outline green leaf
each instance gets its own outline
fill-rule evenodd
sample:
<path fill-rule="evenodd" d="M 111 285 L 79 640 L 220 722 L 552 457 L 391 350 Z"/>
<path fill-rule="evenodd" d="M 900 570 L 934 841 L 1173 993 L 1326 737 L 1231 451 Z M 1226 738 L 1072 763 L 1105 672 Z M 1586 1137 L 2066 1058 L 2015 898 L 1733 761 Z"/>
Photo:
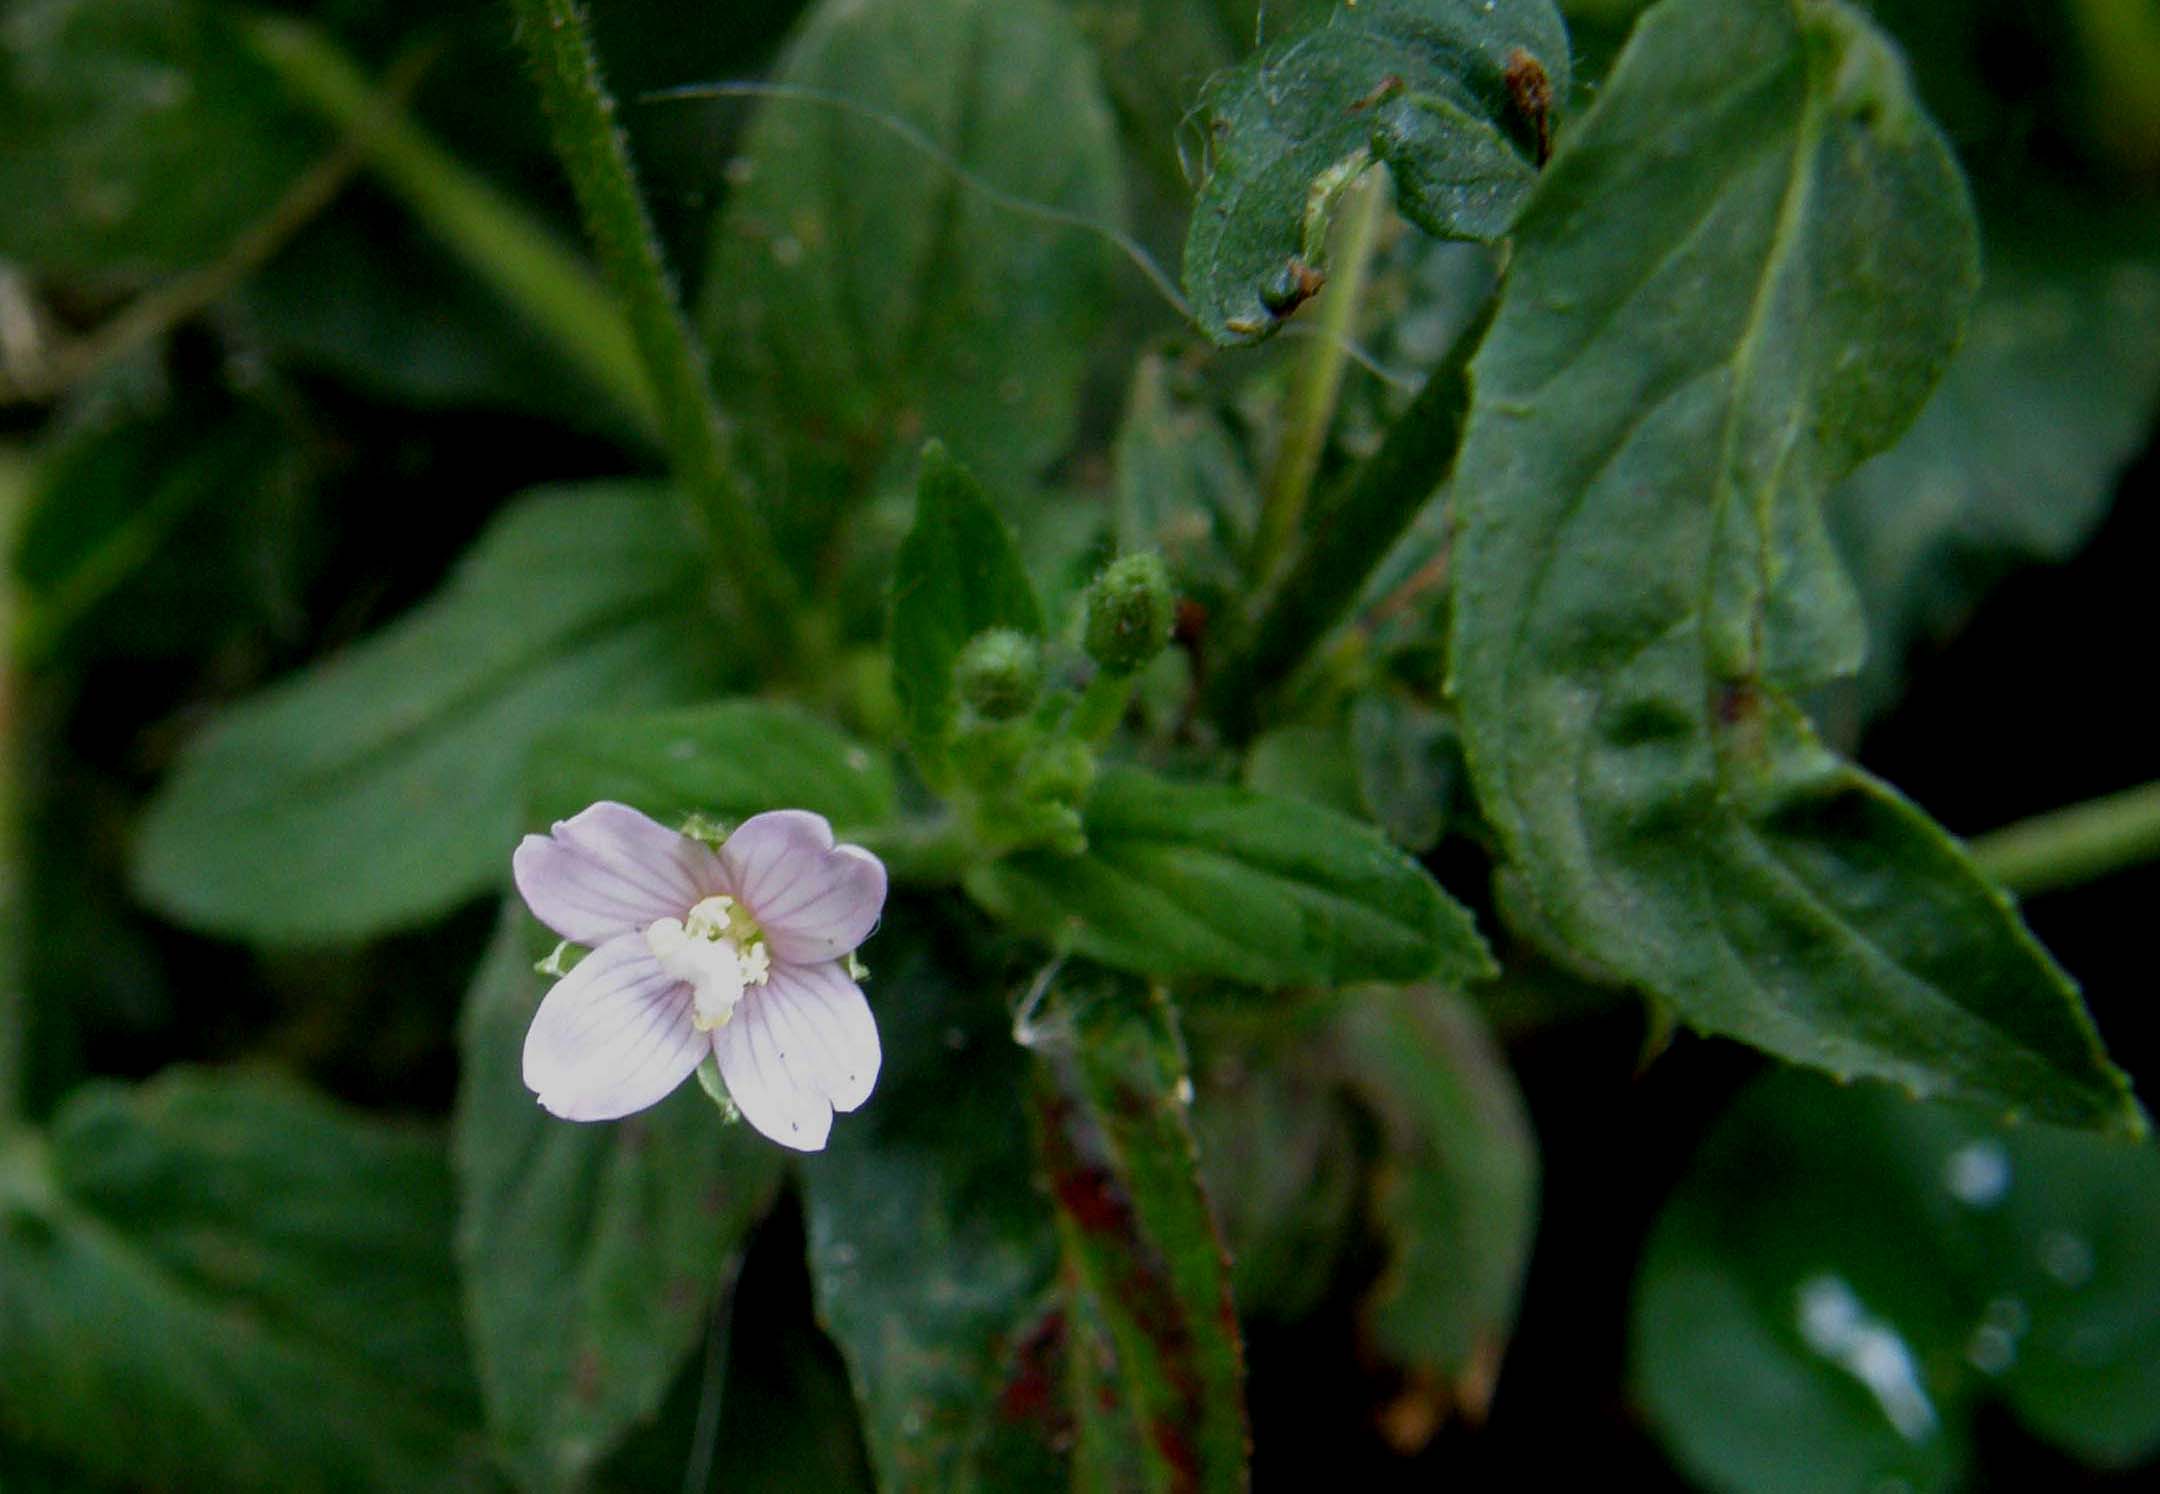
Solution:
<path fill-rule="evenodd" d="M 1469 915 L 1418 866 L 1370 827 L 1317 806 L 1225 786 L 1174 784 L 1128 769 L 1105 770 L 1084 812 L 1089 849 L 1077 856 L 1031 850 L 979 869 L 966 881 L 968 892 L 994 914 L 1045 941 L 1136 973 L 1220 977 L 1262 985 L 1337 985 L 1362 980 L 1409 980 L 1431 975 L 1470 980 L 1490 972 L 1489 959 Z"/>
<path fill-rule="evenodd" d="M 1824 751 L 1785 694 L 1851 669 L 1862 645 L 1858 602 L 1830 547 L 1818 504 L 1823 491 L 1910 422 L 1950 356 L 1977 272 L 1970 207 L 1945 145 L 1910 97 L 1899 60 L 1854 11 L 1828 0 L 1667 0 L 1645 15 L 1594 109 L 1576 125 L 1523 215 L 1506 299 L 1474 368 L 1477 396 L 1454 490 L 1462 510 L 1455 564 L 1454 686 L 1480 803 L 1552 926 L 1576 949 L 1671 1004 L 1688 1023 L 1836 1073 L 1870 1075 L 2068 1122 L 2136 1129 L 2140 1120 L 2069 982 L 1945 834 L 1894 792 Z"/>
<path fill-rule="evenodd" d="M 973 477 L 936 442 L 924 451 L 915 521 L 899 551 L 893 583 L 892 630 L 893 682 L 911 743 L 928 779 L 942 784 L 948 736 L 956 708 L 952 670 L 962 649 L 973 636 L 991 628 L 1010 628 L 1033 636 L 1043 633 L 1042 613 L 1011 532 Z"/>
<path fill-rule="evenodd" d="M 1340 1068 L 1323 1027 L 1291 1020 L 1267 1022 L 1268 1046 L 1195 1032 L 1195 1101 L 1192 1112 L 1206 1190 L 1214 1204 L 1233 1264 L 1232 1284 L 1241 1315 L 1292 1323 L 1309 1316 L 1327 1298 L 1339 1262 L 1359 1237 L 1355 1214 L 1361 1182 L 1357 1114 L 1342 1086 Z"/>
<path fill-rule="evenodd" d="M 1066 970 L 1055 978 L 1041 1012 L 1024 1017 L 1015 1031 L 1039 1061 L 1033 1104 L 1042 1168 L 1056 1207 L 1069 1288 L 1100 1316 L 1116 1355 L 1116 1390 L 1139 1435 L 1142 1488 L 1153 1490 L 1241 1490 L 1248 1486 L 1249 1433 L 1244 1409 L 1242 1352 L 1225 1248 L 1200 1180 L 1198 1157 L 1186 1111 L 1193 1093 L 1175 1014 L 1163 992 L 1106 972 Z"/>
<path fill-rule="evenodd" d="M 1840 1091 L 1813 1077 L 1781 1073 L 1752 1088 L 1712 1134 L 1652 1232 L 1637 1284 L 1632 1329 L 1634 1390 L 1678 1460 L 1707 1484 L 1775 1493 L 1880 1487 L 1893 1478 L 1918 1491 L 1963 1487 L 1975 1470 L 1975 1418 L 1985 1403 L 2003 1404 L 2033 1432 L 2089 1464 L 2125 1468 L 2160 1451 L 2160 1151 L 2038 1125 L 2004 1128 L 1957 1108 L 1914 1104 L 1874 1085 Z"/>
<path fill-rule="evenodd" d="M 2160 341 L 2146 334 L 2160 319 L 2160 241 L 2146 212 L 2118 217 L 2100 203 L 2027 196 L 1990 204 L 1986 283 L 1963 346 L 1934 398 L 1903 440 L 1831 491 L 1827 519 L 1867 611 L 1871 648 L 1840 715 L 1850 731 L 1892 704 L 1911 648 L 1949 635 L 1992 582 L 2021 563 L 2067 561 L 2106 515 L 2120 474 L 2147 442 L 2160 401 Z M 2058 231 L 2065 220 L 2079 223 L 2074 237 Z"/>
<path fill-rule="evenodd" d="M 603 799 L 626 803 L 665 823 L 678 823 L 694 812 L 737 819 L 775 807 L 807 808 L 823 814 L 843 828 L 875 825 L 892 814 L 894 788 L 889 764 L 824 722 L 788 706 L 735 701 L 639 715 L 582 717 L 547 732 L 534 747 L 526 787 L 527 823 L 536 829 Z"/>
<path fill-rule="evenodd" d="M 321 941 L 362 936 L 429 918 L 501 881 L 519 822 L 517 784 L 526 751 L 539 730 L 581 711 L 662 703 L 694 695 L 713 679 L 715 644 L 698 621 L 692 594 L 697 553 L 662 489 L 616 484 L 531 493 L 494 523 L 438 596 L 378 635 L 227 711 L 189 745 L 143 822 L 132 868 L 139 892 L 161 911 L 189 925 L 264 941 Z"/>
<path fill-rule="evenodd" d="M 1069 18 L 1051 0 L 829 0 L 811 10 L 775 74 L 778 84 L 825 95 L 763 102 L 744 141 L 710 264 L 701 317 L 725 387 L 756 429 L 786 432 L 793 464 L 866 479 L 897 443 L 940 434 L 997 489 L 1021 492 L 1064 450 L 1075 424 L 1082 381 L 1110 292 L 1108 251 L 1087 232 L 1015 212 L 956 176 L 955 165 L 1001 192 L 1114 228 L 1124 213 L 1113 124 L 1088 50 Z M 895 115 L 946 159 L 936 159 L 870 115 Z M 788 491 L 813 486 L 798 472 Z"/>
<path fill-rule="evenodd" d="M 1506 1061 L 1475 1008 L 1458 996 L 1429 987 L 1365 989 L 1346 996 L 1335 1024 L 1349 1082 L 1373 1109 L 1383 1140 L 1373 1206 L 1389 1251 L 1389 1264 L 1367 1303 L 1367 1324 L 1374 1343 L 1392 1359 L 1451 1381 L 1459 1401 L 1482 1413 L 1491 1392 L 1512 1325 L 1532 1242 L 1537 1202 L 1538 1168 L 1534 1137 Z"/>
<path fill-rule="evenodd" d="M 1055 1243 L 1030 1171 L 1022 1107 L 1023 1066 L 985 972 L 972 968 L 956 932 L 931 923 L 924 910 L 894 908 L 874 951 L 877 966 L 867 991 L 879 1020 L 885 1058 L 877 1092 L 860 1113 L 840 1119 L 825 1150 L 800 1164 L 811 1265 L 821 1319 L 848 1361 L 879 1486 L 887 1491 L 1041 1486 L 986 1479 L 979 1460 L 1014 1453 L 1002 1439 L 1015 1423 L 1052 1421 L 1061 1370 L 1040 1362 L 1040 1352 L 1055 1351 L 1061 1327 L 1043 1324 L 1043 1301 L 1054 1267 Z"/>
<path fill-rule="evenodd" d="M 49 273 L 143 277 L 197 265 L 220 255 L 247 223 L 268 213 L 316 147 L 317 133 L 296 118 L 276 79 L 253 55 L 223 12 L 181 0 L 14 0 L 0 29 L 0 256 Z"/>
<path fill-rule="evenodd" d="M 1366 806 L 1395 843 L 1418 855 L 1437 846 L 1447 829 L 1455 796 L 1461 792 L 1464 773 L 1459 735 L 1450 719 L 1400 692 L 1380 688 L 1360 695 L 1353 706 L 1350 733 L 1359 790 Z"/>
<path fill-rule="evenodd" d="M 1551 120 L 1521 107 L 1510 81 L 1540 70 L 1554 104 L 1567 96 L 1570 52 L 1565 27 L 1550 0 L 1370 0 L 1334 10 L 1322 26 L 1288 36 L 1211 82 L 1199 106 L 1206 122 L 1208 161 L 1184 249 L 1184 281 L 1202 329 L 1219 344 L 1246 343 L 1269 335 L 1312 291 L 1299 272 L 1323 270 L 1327 212 L 1333 195 L 1375 161 L 1391 169 L 1398 209 L 1413 223 L 1440 237 L 1489 241 L 1505 235 L 1537 175 L 1541 136 Z"/>
<path fill-rule="evenodd" d="M 301 435 L 266 402 L 235 401 L 220 391 L 189 387 L 144 394 L 116 378 L 86 403 L 92 412 L 41 449 L 29 493 L 30 507 L 12 561 L 24 595 L 19 646 L 34 660 L 67 650 L 156 659 L 210 652 L 239 633 L 290 623 L 309 526 Z"/>
<path fill-rule="evenodd" d="M 532 925 L 522 909 L 510 903 L 467 999 L 460 1032 L 461 1080 L 455 1125 L 458 1196 L 458 1265 L 492 1433 L 501 1456 L 526 1489 L 572 1489 L 639 1422 L 654 1415 L 675 1375 L 705 1331 L 717 1293 L 732 1274 L 729 1258 L 770 1203 L 782 1168 L 779 1151 L 741 1125 L 727 1126 L 704 1096 L 688 1085 L 650 1111 L 616 1123 L 578 1125 L 542 1112 L 521 1080 L 523 1038 L 547 983 L 533 971 Z"/>
<path fill-rule="evenodd" d="M 213 1490 L 464 1490 L 488 1487 L 477 1405 L 458 1324 L 449 1245 L 450 1180 L 438 1144 L 422 1135 L 369 1124 L 287 1085 L 260 1079 L 176 1071 L 136 1089 L 98 1083 L 75 1092 L 44 1139 L 18 1134 L 0 1160 L 0 1397 L 8 1433 L 130 1487 Z"/>
<path fill-rule="evenodd" d="M 1348 817 L 1359 817 L 1364 811 L 1356 772 L 1342 728 L 1295 723 L 1270 730 L 1255 739 L 1247 751 L 1242 778 L 1244 786 L 1261 794 L 1294 799 L 1326 808 Z"/>

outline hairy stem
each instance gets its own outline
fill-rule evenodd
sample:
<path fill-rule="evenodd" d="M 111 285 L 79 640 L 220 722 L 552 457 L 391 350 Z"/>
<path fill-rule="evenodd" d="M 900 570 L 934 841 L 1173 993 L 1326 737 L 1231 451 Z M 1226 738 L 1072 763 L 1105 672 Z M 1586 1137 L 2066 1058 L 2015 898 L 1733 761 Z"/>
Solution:
<path fill-rule="evenodd" d="M 702 348 L 690 328 L 637 183 L 626 136 L 616 123 L 616 103 L 605 86 L 582 6 L 575 0 L 510 0 L 521 38 L 533 64 L 556 146 L 613 290 L 627 308 L 633 336 L 658 395 L 663 428 L 678 482 L 692 495 L 711 540 L 714 560 L 738 591 L 747 645 L 776 660 L 790 647 L 796 588 L 767 526 L 730 463 L 725 425 L 715 401 Z"/>
<path fill-rule="evenodd" d="M 2080 884 L 2160 857 L 2160 781 L 2020 822 L 1970 841 L 1968 849 L 1983 872 L 2008 889 L 2025 896 Z"/>

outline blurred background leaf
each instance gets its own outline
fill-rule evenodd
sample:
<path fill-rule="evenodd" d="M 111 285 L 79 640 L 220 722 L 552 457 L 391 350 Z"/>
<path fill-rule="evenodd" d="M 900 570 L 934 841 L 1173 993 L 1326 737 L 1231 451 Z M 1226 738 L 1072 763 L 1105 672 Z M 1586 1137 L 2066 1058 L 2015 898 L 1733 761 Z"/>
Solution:
<path fill-rule="evenodd" d="M 450 1178 L 439 1144 L 429 1136 L 370 1123 L 279 1083 L 237 1075 L 177 1071 L 139 1090 L 101 1084 L 76 1091 L 45 1138 L 11 1137 L 0 1174 L 0 1409 L 7 1428 L 118 1482 L 203 1490 L 233 1488 L 475 1490 L 490 1487 L 476 1400 L 455 1300 L 448 1231 Z"/>

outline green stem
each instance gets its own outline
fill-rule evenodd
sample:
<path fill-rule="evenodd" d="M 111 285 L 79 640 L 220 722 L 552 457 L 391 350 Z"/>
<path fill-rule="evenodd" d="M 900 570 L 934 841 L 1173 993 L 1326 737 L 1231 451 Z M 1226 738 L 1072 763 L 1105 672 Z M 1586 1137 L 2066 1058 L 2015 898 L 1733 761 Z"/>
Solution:
<path fill-rule="evenodd" d="M 23 935 L 21 860 L 23 850 L 17 789 L 20 751 L 16 653 L 12 643 L 16 630 L 14 585 L 11 572 L 0 575 L 0 1152 L 4 1152 L 8 1137 L 23 1125 L 26 1107 L 26 1061 L 29 1013 L 22 986 L 21 944 Z M 0 545 L 10 555 L 29 497 L 28 463 L 11 450 L 0 447 Z"/>
<path fill-rule="evenodd" d="M 1459 450 L 1470 401 L 1469 363 L 1481 341 L 1499 297 L 1497 289 L 1484 311 L 1458 339 L 1407 410 L 1392 424 L 1380 449 L 1353 471 L 1283 583 L 1276 589 L 1244 649 L 1231 654 L 1217 669 L 1208 692 L 1215 716 L 1235 738 L 1247 737 L 1258 722 L 1260 698 L 1292 678 L 1313 650 L 1350 611 L 1372 573 L 1449 476 Z"/>
<path fill-rule="evenodd" d="M 1255 539 L 1250 575 L 1257 585 L 1270 581 L 1299 531 L 1337 407 L 1349 358 L 1348 350 L 1378 234 L 1387 187 L 1380 173 L 1372 172 L 1347 190 L 1345 240 L 1320 299 L 1318 323 L 1310 352 L 1300 368 L 1290 398 L 1282 440 L 1270 473 Z"/>
<path fill-rule="evenodd" d="M 526 211 L 470 172 L 415 125 L 390 94 L 375 87 L 328 36 L 307 23 L 283 17 L 258 16 L 247 22 L 253 47 L 295 95 L 324 116 L 363 153 L 371 166 L 453 253 L 551 339 L 581 372 L 649 437 L 660 435 L 659 403 L 627 324 L 588 265 Z"/>
<path fill-rule="evenodd" d="M 765 522 L 730 464 L 725 427 L 713 395 L 704 353 L 685 316 L 637 183 L 626 136 L 616 121 L 616 103 L 605 86 L 582 6 L 575 0 L 510 0 L 521 37 L 534 66 L 557 148 L 596 246 L 608 281 L 626 306 L 636 343 L 659 394 L 663 425 L 677 479 L 695 499 L 712 541 L 712 554 L 738 589 L 747 646 L 772 660 L 791 647 L 796 586 Z"/>
<path fill-rule="evenodd" d="M 1123 721 L 1135 684 L 1135 674 L 1100 668 L 1086 686 L 1070 718 L 1072 734 L 1088 744 L 1099 744 L 1107 740 Z"/>
<path fill-rule="evenodd" d="M 2014 824 L 1970 841 L 1968 851 L 1984 873 L 2010 890 L 2026 896 L 2086 882 L 2160 857 L 2160 781 Z"/>

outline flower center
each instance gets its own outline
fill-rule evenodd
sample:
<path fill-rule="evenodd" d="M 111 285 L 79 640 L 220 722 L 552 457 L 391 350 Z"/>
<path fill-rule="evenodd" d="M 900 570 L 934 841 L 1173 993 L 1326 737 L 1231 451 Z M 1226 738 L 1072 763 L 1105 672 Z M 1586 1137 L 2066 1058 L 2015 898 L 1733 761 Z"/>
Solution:
<path fill-rule="evenodd" d="M 643 931 L 649 949 L 668 975 L 693 987 L 693 1025 L 702 1032 L 725 1026 L 748 987 L 764 985 L 769 978 L 770 958 L 761 928 L 733 898 L 718 894 L 698 902 L 683 919 L 660 918 Z"/>

